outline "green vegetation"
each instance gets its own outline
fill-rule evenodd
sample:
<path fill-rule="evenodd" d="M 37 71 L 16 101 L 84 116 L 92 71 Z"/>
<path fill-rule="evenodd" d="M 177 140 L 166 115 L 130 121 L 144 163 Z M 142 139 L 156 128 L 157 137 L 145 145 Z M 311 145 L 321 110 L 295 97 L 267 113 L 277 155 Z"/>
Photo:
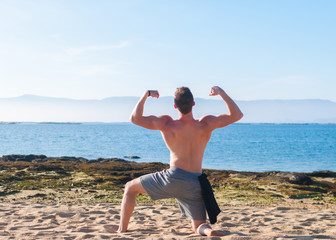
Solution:
<path fill-rule="evenodd" d="M 124 184 L 130 180 L 145 174 L 162 170 L 170 166 L 160 163 L 138 163 L 117 159 L 102 159 L 91 161 L 79 158 L 49 158 L 43 157 L 40 161 L 35 161 L 31 154 L 24 157 L 30 161 L 0 160 L 0 201 L 17 201 L 21 200 L 59 202 L 96 203 L 105 202 L 120 203 L 122 198 Z M 220 205 L 244 204 L 253 205 L 264 205 L 278 203 L 288 199 L 299 200 L 309 199 L 320 204 L 336 204 L 336 174 L 332 172 L 317 172 L 308 174 L 296 173 L 269 172 L 261 173 L 211 170 L 204 170 L 213 186 L 215 195 Z M 152 203 L 148 195 L 138 195 L 137 200 L 143 203 Z M 174 200 L 165 200 L 161 203 L 174 204 Z"/>

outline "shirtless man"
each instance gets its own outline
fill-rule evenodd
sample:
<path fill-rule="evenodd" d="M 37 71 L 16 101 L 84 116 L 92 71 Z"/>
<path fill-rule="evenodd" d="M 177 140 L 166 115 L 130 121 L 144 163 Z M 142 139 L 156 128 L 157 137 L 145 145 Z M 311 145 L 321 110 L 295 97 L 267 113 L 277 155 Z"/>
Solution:
<path fill-rule="evenodd" d="M 131 215 L 134 209 L 137 194 L 146 193 L 154 200 L 166 198 L 176 198 L 183 216 L 187 216 L 191 218 L 193 231 L 202 235 L 212 236 L 217 235 L 222 235 L 222 233 L 217 231 L 212 230 L 210 226 L 206 224 L 206 215 L 205 208 L 201 193 L 198 177 L 202 172 L 202 165 L 203 155 L 207 144 L 211 136 L 212 131 L 218 128 L 224 127 L 241 119 L 244 116 L 236 104 L 218 85 L 211 88 L 210 96 L 220 95 L 228 107 L 229 113 L 216 116 L 206 115 L 199 119 L 194 119 L 192 109 L 195 104 L 192 94 L 188 88 L 182 87 L 176 90 L 174 99 L 175 103 L 174 107 L 178 109 L 179 117 L 176 121 L 167 115 L 159 116 L 143 116 L 144 105 L 147 98 L 149 97 L 159 98 L 159 93 L 155 90 L 147 91 L 140 99 L 134 109 L 131 116 L 131 122 L 142 127 L 153 130 L 160 130 L 166 144 L 170 151 L 170 168 L 160 172 L 145 175 L 126 183 L 121 206 L 121 215 L 119 228 L 117 232 L 126 232 Z"/>

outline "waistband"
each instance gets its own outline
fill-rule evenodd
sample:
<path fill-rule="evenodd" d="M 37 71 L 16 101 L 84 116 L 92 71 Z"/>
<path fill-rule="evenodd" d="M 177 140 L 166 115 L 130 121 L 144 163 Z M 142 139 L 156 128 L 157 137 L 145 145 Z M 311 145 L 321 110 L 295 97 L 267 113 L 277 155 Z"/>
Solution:
<path fill-rule="evenodd" d="M 203 173 L 192 172 L 184 170 L 183 169 L 172 166 L 169 169 L 170 171 L 180 173 L 186 175 L 194 176 L 197 177 L 201 175 Z"/>

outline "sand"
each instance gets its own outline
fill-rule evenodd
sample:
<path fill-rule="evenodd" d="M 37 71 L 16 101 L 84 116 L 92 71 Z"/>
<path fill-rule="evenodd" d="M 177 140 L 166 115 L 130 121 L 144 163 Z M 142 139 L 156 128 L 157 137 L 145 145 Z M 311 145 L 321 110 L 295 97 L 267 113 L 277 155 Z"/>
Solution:
<path fill-rule="evenodd" d="M 186 218 L 181 218 L 178 207 L 174 205 L 137 205 L 131 220 L 128 233 L 115 234 L 119 221 L 120 204 L 100 204 L 90 205 L 32 203 L 27 202 L 15 203 L 2 203 L 0 205 L 0 239 L 89 239 L 210 239 L 193 233 L 190 229 L 190 220 Z M 212 237 L 211 239 L 336 239 L 336 210 L 332 209 L 315 207 L 311 208 L 301 207 L 275 206 L 254 207 L 248 206 L 221 206 L 222 212 L 219 216 L 217 224 L 213 225 L 213 228 L 226 232 L 228 236 L 220 237 Z"/>

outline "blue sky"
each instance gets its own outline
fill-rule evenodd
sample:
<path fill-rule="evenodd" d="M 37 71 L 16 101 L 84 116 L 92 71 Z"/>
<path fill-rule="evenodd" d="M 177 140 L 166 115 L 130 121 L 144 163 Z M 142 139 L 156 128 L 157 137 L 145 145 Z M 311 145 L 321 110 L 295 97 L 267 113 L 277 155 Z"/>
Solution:
<path fill-rule="evenodd" d="M 0 97 L 15 97 L 25 94 L 82 99 L 99 99 L 112 96 L 139 96 L 147 89 L 158 89 L 163 96 L 172 95 L 178 86 L 189 86 L 196 97 L 207 98 L 211 85 L 218 85 L 227 91 L 233 98 L 241 100 L 272 99 L 328 99 L 336 102 L 336 27 L 336 1 L 285 0 L 279 1 L 242 1 L 153 1 L 137 0 L 131 1 L 89 0 L 0 0 Z"/>

